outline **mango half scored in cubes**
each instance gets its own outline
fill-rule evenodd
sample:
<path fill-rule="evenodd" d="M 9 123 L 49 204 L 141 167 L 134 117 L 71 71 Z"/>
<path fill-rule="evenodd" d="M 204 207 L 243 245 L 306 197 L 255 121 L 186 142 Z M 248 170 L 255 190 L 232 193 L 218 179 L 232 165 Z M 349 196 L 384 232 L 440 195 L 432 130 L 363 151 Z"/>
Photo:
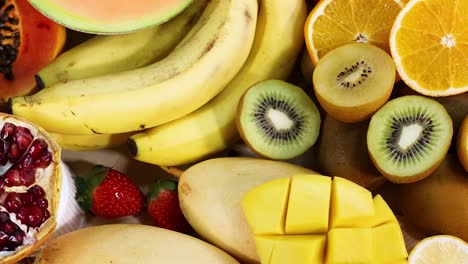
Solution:
<path fill-rule="evenodd" d="M 252 189 L 243 197 L 241 204 L 246 219 L 254 234 L 257 252 L 262 264 L 282 264 L 286 263 L 303 264 L 367 264 L 388 264 L 407 263 L 407 252 L 402 232 L 396 218 L 390 208 L 381 196 L 377 194 L 373 199 L 371 193 L 366 189 L 344 178 L 307 174 L 302 174 L 287 178 L 277 179 L 267 182 Z"/>

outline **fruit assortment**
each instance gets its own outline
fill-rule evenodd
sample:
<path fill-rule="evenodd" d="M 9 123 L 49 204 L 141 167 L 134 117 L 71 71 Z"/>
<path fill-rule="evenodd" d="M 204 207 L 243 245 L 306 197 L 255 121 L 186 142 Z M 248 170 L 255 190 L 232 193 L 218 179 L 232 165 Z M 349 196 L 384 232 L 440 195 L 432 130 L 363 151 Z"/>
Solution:
<path fill-rule="evenodd" d="M 141 2 L 115 1 L 90 2 L 54 0 L 14 0 L 3 3 L 0 16 L 6 17 L 5 24 L 17 31 L 13 38 L 2 31 L 1 69 L 6 84 L 0 83 L 1 101 L 8 101 L 8 114 L 1 113 L 0 184 L 0 264 L 35 259 L 36 263 L 155 262 L 190 263 L 463 263 L 468 261 L 468 151 L 468 72 L 466 54 L 467 1 L 417 0 L 316 0 L 213 0 Z M 94 166 L 88 175 L 74 177 L 77 191 L 74 199 L 91 218 L 108 220 L 107 224 L 82 228 L 50 238 L 61 216 L 57 209 L 61 190 L 60 149 L 88 155 L 86 151 L 121 149 L 128 158 L 165 170 L 176 177 L 157 180 L 143 192 L 129 175 L 134 173 L 100 165 Z M 44 41 L 53 48 L 21 77 L 26 44 L 39 51 Z M 405 225 L 413 226 L 427 238 L 414 247 L 405 236 Z M 60 53 L 68 33 L 80 33 L 87 38 Z M 147 217 L 148 224 L 119 224 L 125 217 Z M 28 36 L 41 36 L 50 40 L 27 42 Z M 38 18 L 37 27 L 30 26 L 30 17 Z M 42 33 L 42 24 L 51 32 L 50 38 Z"/>

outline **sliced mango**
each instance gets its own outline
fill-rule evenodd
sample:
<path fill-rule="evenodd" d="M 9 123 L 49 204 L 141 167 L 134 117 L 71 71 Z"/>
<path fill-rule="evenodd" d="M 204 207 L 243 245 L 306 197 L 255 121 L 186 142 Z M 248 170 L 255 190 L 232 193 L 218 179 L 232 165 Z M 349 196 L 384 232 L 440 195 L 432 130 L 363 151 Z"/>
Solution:
<path fill-rule="evenodd" d="M 363 223 L 369 223 L 374 215 L 374 204 L 371 192 L 357 184 L 344 178 L 338 177 L 334 177 L 332 184 L 331 205 L 331 228 L 341 228 L 362 227 Z"/>
<path fill-rule="evenodd" d="M 260 185 L 249 191 L 242 201 L 242 206 L 247 220 L 255 235 L 256 248 L 262 264 L 280 264 L 284 263 L 305 264 L 400 264 L 407 263 L 407 253 L 401 229 L 391 209 L 380 195 L 373 197 L 368 190 L 348 180 L 338 177 L 331 178 L 326 176 L 301 174 L 288 178 L 274 180 Z"/>
<path fill-rule="evenodd" d="M 392 222 L 388 223 L 372 228 L 373 238 L 373 247 L 374 263 L 397 263 L 403 259 L 407 258 L 408 256 L 403 235 L 400 227 L 397 221 Z"/>
<path fill-rule="evenodd" d="M 289 195 L 290 183 L 290 178 L 280 178 L 265 183 L 246 193 L 241 203 L 246 219 L 254 233 L 255 234 L 284 234 L 284 226 L 286 209 Z"/>
<path fill-rule="evenodd" d="M 376 226 L 391 222 L 396 222 L 397 220 L 391 209 L 385 201 L 380 195 L 376 195 L 373 199 L 374 209 L 375 213 L 374 215 L 369 222 L 370 223 L 362 223 L 367 227 L 376 227 Z"/>
<path fill-rule="evenodd" d="M 315 264 L 324 263 L 325 258 L 326 240 L 326 235 L 293 235 L 289 236 L 257 236 L 255 240 L 260 259 L 262 263 L 276 264 L 293 263 L 297 264 L 308 263 Z"/>
<path fill-rule="evenodd" d="M 328 234 L 327 253 L 327 264 L 361 264 L 373 263 L 372 230 L 369 228 L 336 228 L 330 230 Z"/>
<path fill-rule="evenodd" d="M 329 216 L 331 185 L 331 177 L 316 175 L 297 175 L 293 177 L 292 176 L 289 200 L 286 217 L 285 228 L 285 232 L 288 234 L 325 233 L 328 231 Z"/>

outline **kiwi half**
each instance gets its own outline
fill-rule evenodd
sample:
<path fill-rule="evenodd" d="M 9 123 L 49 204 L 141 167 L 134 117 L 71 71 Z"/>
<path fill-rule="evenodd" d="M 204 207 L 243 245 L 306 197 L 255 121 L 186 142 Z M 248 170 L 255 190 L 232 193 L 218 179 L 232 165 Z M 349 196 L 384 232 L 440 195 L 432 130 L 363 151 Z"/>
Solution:
<path fill-rule="evenodd" d="M 236 119 L 236 123 L 239 133 L 244 141 L 254 151 L 258 154 L 264 157 L 281 160 L 294 158 L 302 154 L 315 144 L 319 134 L 321 120 L 319 112 L 316 106 L 313 102 L 301 88 L 286 82 L 279 80 L 267 80 L 256 83 L 252 86 L 243 94 L 237 108 L 238 112 Z"/>
<path fill-rule="evenodd" d="M 383 50 L 370 44 L 358 43 L 349 43 L 334 49 L 327 53 L 318 63 L 313 73 L 313 83 L 315 93 L 320 104 L 326 112 L 339 121 L 352 123 L 367 120 L 389 99 L 393 88 L 396 76 L 396 71 L 394 63 L 391 57 Z"/>
<path fill-rule="evenodd" d="M 439 103 L 433 99 L 421 96 L 413 95 L 396 98 L 389 101 L 372 116 L 367 133 L 367 145 L 371 159 L 375 166 L 386 178 L 395 183 L 408 183 L 418 181 L 430 175 L 440 165 L 447 153 L 453 134 L 452 120 L 445 108 Z"/>

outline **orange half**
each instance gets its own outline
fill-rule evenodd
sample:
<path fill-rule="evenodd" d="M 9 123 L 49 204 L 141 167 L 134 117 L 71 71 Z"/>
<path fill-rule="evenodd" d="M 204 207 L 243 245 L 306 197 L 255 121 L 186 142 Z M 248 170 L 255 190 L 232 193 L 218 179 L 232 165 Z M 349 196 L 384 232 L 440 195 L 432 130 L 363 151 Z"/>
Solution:
<path fill-rule="evenodd" d="M 411 0 L 402 10 L 396 19 L 390 34 L 390 46 L 397 70 L 403 81 L 414 90 L 426 96 L 448 96 L 468 92 L 468 1 L 464 0 Z"/>
<path fill-rule="evenodd" d="M 314 64 L 317 65 L 319 59 L 331 50 L 339 46 L 352 42 L 356 42 L 369 43 L 379 47 L 390 54 L 388 41 L 390 32 L 395 19 L 404 5 L 402 1 L 398 0 L 321 0 L 310 13 L 305 24 L 304 30 L 306 45 L 310 56 Z"/>

